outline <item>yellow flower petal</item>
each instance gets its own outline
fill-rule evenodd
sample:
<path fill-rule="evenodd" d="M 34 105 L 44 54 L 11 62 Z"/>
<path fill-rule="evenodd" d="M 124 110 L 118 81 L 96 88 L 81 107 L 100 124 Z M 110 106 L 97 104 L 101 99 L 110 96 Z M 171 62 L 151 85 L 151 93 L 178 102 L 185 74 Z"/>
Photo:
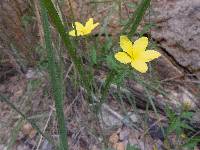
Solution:
<path fill-rule="evenodd" d="M 133 47 L 133 57 L 137 57 L 143 52 L 144 52 L 148 44 L 148 38 L 146 37 L 142 37 L 140 38 L 134 42 Z"/>
<path fill-rule="evenodd" d="M 127 38 L 129 37 L 122 35 L 124 36 L 120 36 L 120 46 L 123 50 L 123 51 L 127 52 L 131 57 L 132 55 L 133 50 L 133 46 L 132 42 Z"/>
<path fill-rule="evenodd" d="M 84 26 L 79 22 L 75 22 L 75 26 L 76 30 L 82 31 L 83 29 L 84 31 Z M 74 28 L 74 27 L 73 26 L 73 28 Z"/>
<path fill-rule="evenodd" d="M 90 19 L 86 22 L 85 26 L 88 27 L 92 27 L 93 23 L 93 18 L 88 18 Z"/>
<path fill-rule="evenodd" d="M 148 69 L 148 67 L 146 63 L 142 61 L 132 61 L 131 64 L 131 66 L 137 70 L 138 71 L 142 73 L 145 73 Z"/>
<path fill-rule="evenodd" d="M 77 33 L 75 31 L 76 30 L 71 30 L 69 33 L 69 35 L 74 36 L 76 36 L 76 35 L 77 34 L 77 36 L 84 35 L 83 34 L 83 33 L 77 30 Z"/>
<path fill-rule="evenodd" d="M 76 36 L 77 33 L 77 36 L 83 35 L 84 27 L 80 22 L 75 22 L 75 28 L 72 23 L 72 26 L 74 28 L 74 30 L 72 30 L 69 32 L 69 35 L 71 35 L 71 36 Z M 75 31 L 77 31 L 75 32 Z M 76 33 L 76 32 L 78 32 Z"/>
<path fill-rule="evenodd" d="M 126 63 L 131 63 L 131 66 L 137 70 L 138 71 L 142 73 L 143 73 L 147 72 L 148 68 L 146 62 L 148 62 L 162 55 L 158 52 L 153 50 L 149 50 L 145 51 L 148 44 L 148 38 L 146 37 L 142 37 L 135 41 L 134 44 L 129 40 L 127 36 L 120 36 L 120 45 L 124 52 L 119 52 L 115 54 L 115 58 L 122 63 L 128 64 Z"/>
<path fill-rule="evenodd" d="M 73 25 L 71 26 L 75 29 L 71 31 L 70 30 L 69 35 L 74 36 L 76 36 L 75 31 L 77 32 L 77 36 L 81 36 L 86 35 L 92 32 L 92 31 L 95 27 L 99 25 L 99 23 L 95 23 L 94 25 L 93 18 L 90 18 L 86 23 L 86 25 L 84 26 L 79 22 L 75 22 L 75 26 Z"/>
<path fill-rule="evenodd" d="M 119 52 L 115 54 L 115 58 L 122 63 L 126 64 L 131 62 L 131 58 L 126 54 L 128 53 L 123 52 Z"/>
<path fill-rule="evenodd" d="M 153 50 L 148 50 L 144 52 L 142 57 L 144 57 L 142 59 L 146 62 L 148 62 L 161 56 L 162 55 L 158 52 Z"/>
<path fill-rule="evenodd" d="M 88 34 L 95 28 L 99 25 L 99 23 L 95 23 L 94 25 L 93 18 L 91 18 L 86 22 L 85 29 L 85 34 Z"/>
<path fill-rule="evenodd" d="M 93 24 L 93 29 L 92 30 L 98 26 L 99 25 L 98 21 L 97 23 Z"/>
<path fill-rule="evenodd" d="M 76 30 L 71 30 L 69 33 L 69 35 L 74 36 L 76 36 L 75 31 Z"/>

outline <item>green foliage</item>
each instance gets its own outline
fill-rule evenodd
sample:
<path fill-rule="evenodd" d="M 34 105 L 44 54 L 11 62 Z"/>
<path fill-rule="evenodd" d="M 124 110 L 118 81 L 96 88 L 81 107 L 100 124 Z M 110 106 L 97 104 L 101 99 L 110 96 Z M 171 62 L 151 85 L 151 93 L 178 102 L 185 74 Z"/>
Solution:
<path fill-rule="evenodd" d="M 92 48 L 91 53 L 91 60 L 92 64 L 97 64 L 97 58 L 96 49 L 94 48 Z"/>
<path fill-rule="evenodd" d="M 185 130 L 192 131 L 194 132 L 196 130 L 190 126 L 189 123 L 194 113 L 184 110 L 177 115 L 175 111 L 174 113 L 168 106 L 166 109 L 166 114 L 169 120 L 169 125 L 167 129 L 166 136 L 166 137 L 170 135 L 171 133 L 175 133 L 176 135 L 176 140 L 183 138 L 181 136 L 181 135 L 185 135 Z M 177 143 L 179 147 L 184 147 L 193 150 L 196 145 L 200 142 L 200 138 L 199 136 L 195 136 L 190 138 L 186 137 L 183 139 L 184 143 L 185 144 Z"/>
<path fill-rule="evenodd" d="M 111 50 L 113 43 L 112 39 L 110 37 L 106 37 L 106 41 L 105 42 L 102 46 L 102 49 L 105 54 L 107 54 L 111 52 L 110 50 Z"/>
<path fill-rule="evenodd" d="M 36 44 L 35 51 L 38 56 L 37 60 L 36 64 L 37 62 L 37 67 L 42 70 L 46 70 L 48 66 L 47 52 L 44 48 L 43 46 L 42 48 L 42 46 L 38 44 L 37 46 Z"/>
<path fill-rule="evenodd" d="M 132 36 L 135 32 L 145 13 L 145 12 L 149 6 L 150 4 L 150 0 L 142 0 L 140 4 L 137 8 L 136 11 L 135 11 L 133 16 L 124 27 L 122 32 L 124 33 L 125 32 L 130 28 L 129 32 L 128 33 L 129 36 Z M 116 73 L 116 68 L 115 68 L 116 66 L 112 56 L 108 56 L 107 59 L 108 64 L 111 64 L 107 66 L 111 67 L 111 72 L 109 73 L 105 82 L 105 85 L 103 89 L 102 96 L 103 94 L 102 98 L 104 99 L 105 97 L 105 93 L 108 92 L 108 88 L 109 88 L 111 83 L 116 79 L 116 75 L 118 75 L 117 71 Z"/>
<path fill-rule="evenodd" d="M 31 91 L 33 91 L 37 89 L 41 84 L 42 83 L 40 79 L 36 79 L 34 80 L 30 80 L 28 84 L 29 87 Z"/>
<path fill-rule="evenodd" d="M 128 144 L 126 150 L 140 150 L 137 146 Z"/>
<path fill-rule="evenodd" d="M 24 28 L 28 28 L 26 27 L 31 24 L 33 21 L 33 16 L 25 15 L 23 16 L 22 17 L 22 26 L 23 24 Z"/>
<path fill-rule="evenodd" d="M 116 63 L 116 60 L 113 55 L 107 55 L 106 60 L 107 65 L 109 69 L 114 70 L 116 70 L 117 71 L 120 67 L 118 63 Z"/>
<path fill-rule="evenodd" d="M 127 3 L 127 5 L 129 8 L 136 9 L 137 8 L 137 4 L 132 2 L 128 2 L 130 3 Z"/>
<path fill-rule="evenodd" d="M 177 114 L 170 109 L 168 107 L 166 110 L 166 114 L 169 120 L 169 126 L 167 130 L 167 135 L 168 135 L 173 132 L 175 132 L 179 137 L 184 131 L 184 129 L 187 129 L 193 131 L 195 130 L 189 125 L 188 124 L 186 121 L 191 119 L 191 116 L 194 114 L 191 112 L 181 112 L 180 115 L 175 115 Z"/>
<path fill-rule="evenodd" d="M 186 141 L 185 144 L 182 145 L 182 147 L 187 148 L 191 150 L 195 150 L 194 149 L 197 145 L 198 144 L 200 143 L 200 136 L 197 136 L 193 137 Z"/>

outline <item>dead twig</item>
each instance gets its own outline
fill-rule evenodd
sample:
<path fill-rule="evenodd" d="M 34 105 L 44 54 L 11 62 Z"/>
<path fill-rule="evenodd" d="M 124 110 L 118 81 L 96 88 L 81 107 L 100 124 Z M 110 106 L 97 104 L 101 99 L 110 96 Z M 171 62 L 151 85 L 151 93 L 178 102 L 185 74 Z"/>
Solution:
<path fill-rule="evenodd" d="M 47 127 L 48 127 L 48 124 L 50 120 L 51 116 L 53 112 L 53 111 L 52 107 L 49 113 L 48 118 L 45 125 L 43 129 L 43 134 L 45 132 Z M 43 136 L 41 134 L 40 139 L 37 146 L 36 150 L 39 150 L 39 148 L 42 142 Z"/>

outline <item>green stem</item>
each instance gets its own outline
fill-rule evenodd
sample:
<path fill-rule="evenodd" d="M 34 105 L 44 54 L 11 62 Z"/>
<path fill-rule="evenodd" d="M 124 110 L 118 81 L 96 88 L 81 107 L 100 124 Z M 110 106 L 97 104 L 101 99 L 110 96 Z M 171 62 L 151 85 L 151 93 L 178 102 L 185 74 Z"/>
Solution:
<path fill-rule="evenodd" d="M 106 81 L 105 79 L 105 84 L 102 90 L 101 103 L 102 105 L 105 101 L 105 100 L 109 93 L 110 86 L 115 78 L 115 77 L 117 73 L 115 70 L 111 70 L 107 76 Z"/>

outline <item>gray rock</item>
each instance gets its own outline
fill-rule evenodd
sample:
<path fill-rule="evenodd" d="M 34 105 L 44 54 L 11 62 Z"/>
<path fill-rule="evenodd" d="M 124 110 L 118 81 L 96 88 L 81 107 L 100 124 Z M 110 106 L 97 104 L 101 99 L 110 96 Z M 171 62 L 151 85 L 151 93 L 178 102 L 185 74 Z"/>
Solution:
<path fill-rule="evenodd" d="M 161 45 L 179 66 L 186 70 L 190 73 L 196 73 L 200 79 L 200 73 L 199 75 L 200 69 L 200 0 L 153 0 L 152 3 L 153 13 L 152 20 L 158 27 L 152 30 L 152 37 L 158 41 Z"/>
<path fill-rule="evenodd" d="M 42 145 L 41 150 L 53 150 L 53 146 L 46 140 L 45 140 Z"/>
<path fill-rule="evenodd" d="M 7 148 L 2 144 L 0 144 L 0 150 L 6 150 Z"/>
<path fill-rule="evenodd" d="M 102 127 L 107 128 L 118 127 L 122 126 L 122 124 L 121 120 L 123 120 L 123 117 L 117 112 L 116 112 L 109 107 L 108 105 L 104 104 L 103 103 L 101 110 L 101 114 L 99 114 L 99 119 L 100 117 Z"/>

